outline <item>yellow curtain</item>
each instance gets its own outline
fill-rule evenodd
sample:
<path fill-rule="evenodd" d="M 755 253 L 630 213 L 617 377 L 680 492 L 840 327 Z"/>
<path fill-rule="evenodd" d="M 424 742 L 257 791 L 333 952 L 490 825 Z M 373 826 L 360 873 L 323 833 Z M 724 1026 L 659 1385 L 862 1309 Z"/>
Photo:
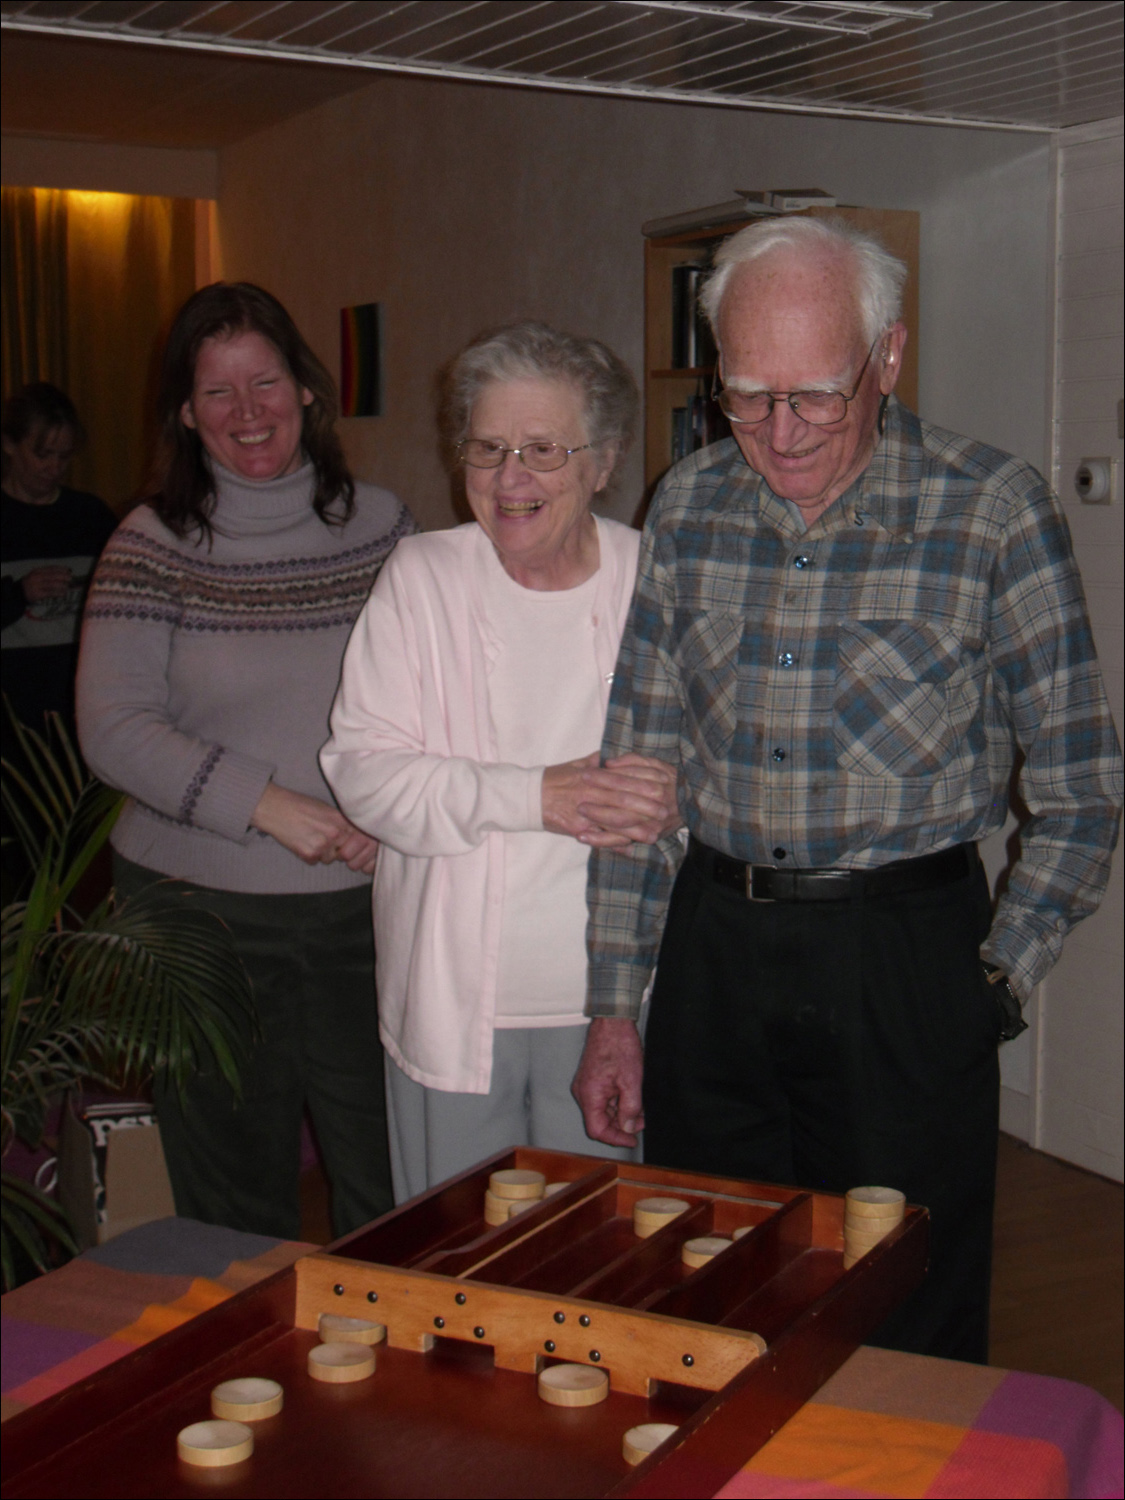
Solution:
<path fill-rule="evenodd" d="M 27 383 L 44 380 L 65 388 L 67 383 L 67 194 L 62 191 L 3 187 L 0 220 L 2 239 L 2 382 L 4 398 Z"/>
<path fill-rule="evenodd" d="M 89 434 L 89 444 L 76 457 L 70 482 L 102 496 L 115 509 L 124 510 L 141 492 L 151 462 L 154 433 L 153 403 L 159 350 L 173 315 L 195 286 L 195 201 L 95 192 L 4 189 L 4 393 L 30 379 L 49 379 L 68 391 Z M 49 339 L 43 325 L 58 344 L 61 307 L 61 350 L 54 363 L 25 361 L 9 378 L 8 348 L 37 347 Z M 20 250 L 21 281 L 9 273 L 9 242 Z M 8 193 L 30 196 L 33 208 L 13 199 L 10 214 Z M 61 238 L 65 274 L 59 278 L 57 246 Z M 49 283 L 55 289 L 52 301 L 41 288 Z M 52 323 L 44 309 L 55 309 Z"/>
<path fill-rule="evenodd" d="M 194 202 L 190 200 L 70 191 L 67 278 L 70 394 L 90 434 L 90 445 L 74 462 L 74 483 L 102 495 L 116 509 L 137 498 L 151 463 L 154 428 L 153 408 L 159 352 L 172 317 L 195 286 Z"/>

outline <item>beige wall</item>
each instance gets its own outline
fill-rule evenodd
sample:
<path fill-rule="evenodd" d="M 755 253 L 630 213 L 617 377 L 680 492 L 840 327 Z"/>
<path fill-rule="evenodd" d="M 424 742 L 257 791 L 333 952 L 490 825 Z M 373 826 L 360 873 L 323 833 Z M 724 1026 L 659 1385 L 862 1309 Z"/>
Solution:
<path fill-rule="evenodd" d="M 1123 522 L 1121 469 L 1124 453 L 1118 413 L 1125 372 L 1122 337 L 1125 315 L 1121 270 L 1125 238 L 1122 121 L 1063 132 L 1059 138 L 1058 171 L 1059 200 L 1057 374 L 1055 417 L 1056 482 L 1071 528 L 1086 591 L 1094 637 L 1118 731 L 1125 725 L 1125 526 Z M 1033 1089 L 1034 1145 L 1120 1181 L 1123 1174 L 1123 1057 L 1122 995 L 1125 990 L 1125 884 L 1120 847 L 1103 907 L 1068 938 L 1061 961 L 1044 983 L 1036 1061 L 1029 1080 Z M 1081 458 L 1106 457 L 1117 460 L 1117 493 L 1111 506 L 1083 505 L 1072 481 Z"/>
<path fill-rule="evenodd" d="M 218 185 L 218 155 L 212 150 L 184 150 L 3 135 L 2 144 L 2 179 L 4 186 L 70 189 L 203 199 L 216 197 Z"/>
<path fill-rule="evenodd" d="M 225 275 L 261 280 L 282 298 L 331 368 L 338 367 L 338 308 L 358 301 L 385 304 L 387 415 L 344 423 L 346 445 L 358 472 L 398 490 L 428 528 L 451 524 L 449 486 L 438 459 L 432 417 L 432 379 L 438 366 L 484 325 L 533 315 L 605 338 L 640 372 L 642 352 L 642 259 L 639 226 L 646 218 L 729 198 L 736 187 L 818 184 L 848 202 L 919 209 L 922 214 L 921 402 L 927 416 L 1044 462 L 1043 393 L 1046 377 L 1049 154 L 1045 137 L 678 106 L 389 77 L 220 151 L 219 221 Z M 622 477 L 616 511 L 629 516 L 641 493 L 639 457 L 633 457 Z"/>

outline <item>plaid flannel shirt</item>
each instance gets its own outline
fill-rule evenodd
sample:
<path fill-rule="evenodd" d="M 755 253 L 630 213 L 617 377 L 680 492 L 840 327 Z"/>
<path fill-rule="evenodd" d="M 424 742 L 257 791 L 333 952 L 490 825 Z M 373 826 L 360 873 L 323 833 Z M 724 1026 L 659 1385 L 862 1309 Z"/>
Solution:
<path fill-rule="evenodd" d="M 1005 821 L 1015 751 L 1023 753 L 1019 792 L 1031 816 L 1021 832 L 1021 853 L 982 950 L 1024 997 L 1057 959 L 1066 931 L 1096 907 L 1108 879 L 1121 805 L 1121 755 L 1103 688 L 1065 518 L 1045 481 L 1029 465 L 997 450 L 929 425 L 892 400 L 883 437 L 867 470 L 806 532 L 728 439 L 678 464 L 661 484 L 645 528 L 635 600 L 618 661 L 602 752 L 607 757 L 631 750 L 677 764 L 684 821 L 699 840 L 744 861 L 782 866 L 866 869 L 986 837 Z M 656 845 L 592 853 L 589 870 L 589 1015 L 634 1017 L 655 960 L 683 844 L 673 835 Z"/>

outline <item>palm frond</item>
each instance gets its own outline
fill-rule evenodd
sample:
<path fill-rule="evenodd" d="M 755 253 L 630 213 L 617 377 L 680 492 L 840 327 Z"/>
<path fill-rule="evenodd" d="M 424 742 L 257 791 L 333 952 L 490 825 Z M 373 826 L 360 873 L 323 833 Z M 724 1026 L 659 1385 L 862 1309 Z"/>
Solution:
<path fill-rule="evenodd" d="M 47 1270 L 50 1242 L 58 1243 L 68 1254 L 76 1254 L 78 1248 L 74 1241 L 65 1215 L 60 1207 L 40 1190 L 14 1174 L 4 1171 L 0 1176 L 0 1267 L 5 1291 L 15 1284 L 17 1274 L 14 1251 L 18 1245 L 39 1272 Z"/>
<path fill-rule="evenodd" d="M 257 1033 L 248 981 L 224 924 L 188 900 L 183 886 L 163 881 L 120 905 L 111 895 L 89 914 L 80 916 L 68 905 L 77 884 L 107 840 L 123 798 L 90 777 L 57 717 L 44 736 L 11 718 L 22 764 L 4 763 L 4 807 L 31 863 L 32 879 L 18 900 L 4 906 L 0 928 L 0 986 L 3 996 L 3 1151 L 15 1135 L 35 1143 L 51 1098 L 90 1079 L 114 1088 L 139 1085 L 153 1075 L 180 1091 L 202 1069 L 216 1071 L 237 1095 L 241 1060 Z M 50 1240 L 73 1248 L 59 1208 L 31 1186 L 5 1173 L 0 1239 L 4 1280 L 9 1285 L 18 1249 L 42 1269 Z"/>

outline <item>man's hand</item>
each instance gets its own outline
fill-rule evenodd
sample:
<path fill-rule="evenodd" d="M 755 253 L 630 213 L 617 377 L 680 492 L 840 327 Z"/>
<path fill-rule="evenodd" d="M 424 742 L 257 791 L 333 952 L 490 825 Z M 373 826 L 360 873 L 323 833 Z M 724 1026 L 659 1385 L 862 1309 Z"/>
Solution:
<path fill-rule="evenodd" d="M 378 847 L 377 842 L 351 824 L 338 809 L 319 799 L 289 790 L 269 782 L 251 817 L 251 825 L 272 837 L 308 864 L 344 862 L 356 873 L 373 874 Z"/>
<path fill-rule="evenodd" d="M 586 1131 L 591 1139 L 613 1146 L 630 1147 L 637 1145 L 637 1133 L 645 1127 L 642 1106 L 643 1049 L 635 1024 L 630 1020 L 598 1018 L 590 1022 L 582 1058 L 572 1084 L 572 1093 L 582 1109 Z"/>
<path fill-rule="evenodd" d="M 45 565 L 31 570 L 20 578 L 19 583 L 22 590 L 26 608 L 30 609 L 36 605 L 65 595 L 71 587 L 72 575 L 68 567 L 60 565 Z"/>

